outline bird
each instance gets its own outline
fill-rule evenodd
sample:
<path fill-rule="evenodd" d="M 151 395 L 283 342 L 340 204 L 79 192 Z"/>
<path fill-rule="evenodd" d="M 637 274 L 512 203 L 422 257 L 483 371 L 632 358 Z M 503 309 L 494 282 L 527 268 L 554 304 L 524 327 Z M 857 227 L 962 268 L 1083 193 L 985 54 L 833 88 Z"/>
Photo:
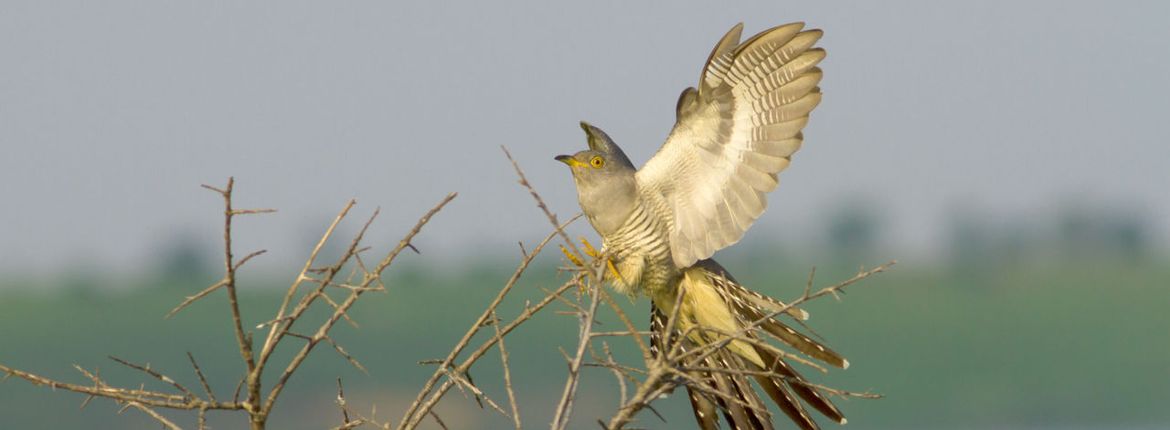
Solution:
<path fill-rule="evenodd" d="M 679 339 L 682 349 L 722 343 L 717 352 L 708 355 L 693 376 L 703 387 L 686 385 L 697 425 L 704 430 L 719 428 L 719 415 L 734 429 L 773 429 L 768 408 L 751 384 L 751 378 L 790 420 L 803 429 L 819 429 L 808 408 L 840 424 L 847 420 L 822 389 L 810 383 L 787 362 L 794 357 L 755 342 L 727 338 L 738 332 L 751 339 L 774 338 L 810 358 L 844 369 L 850 363 L 839 354 L 780 320 L 780 313 L 801 321 L 808 313 L 745 287 L 711 257 L 718 251 L 739 241 L 767 206 L 766 194 L 778 187 L 778 175 L 802 146 L 804 129 L 814 108 L 820 103 L 822 71 L 818 66 L 827 53 L 816 45 L 824 32 L 797 22 L 772 27 L 741 42 L 743 23 L 735 25 L 718 41 L 704 65 L 697 87 L 687 87 L 677 99 L 675 125 L 658 151 L 639 169 L 602 129 L 581 121 L 589 149 L 554 158 L 570 167 L 581 210 L 603 241 L 600 252 L 587 243 L 587 249 L 607 259 L 604 280 L 619 292 L 651 299 L 651 352 L 657 357 L 670 339 Z M 566 251 L 575 264 L 582 263 Z"/>

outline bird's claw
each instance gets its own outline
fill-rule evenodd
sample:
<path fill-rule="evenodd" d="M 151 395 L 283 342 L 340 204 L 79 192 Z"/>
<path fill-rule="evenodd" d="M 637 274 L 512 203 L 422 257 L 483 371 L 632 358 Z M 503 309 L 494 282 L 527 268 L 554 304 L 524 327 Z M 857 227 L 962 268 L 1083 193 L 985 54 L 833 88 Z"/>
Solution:
<path fill-rule="evenodd" d="M 584 249 L 583 250 L 586 255 L 593 258 L 600 258 L 603 254 L 595 248 L 586 238 L 581 237 L 580 240 Z M 582 260 L 575 254 L 569 250 L 564 245 L 560 245 L 561 250 L 571 264 L 582 268 L 586 266 Z M 622 280 L 623 279 L 620 273 L 617 269 L 612 259 L 606 257 L 606 265 L 614 279 Z"/>
<path fill-rule="evenodd" d="M 616 268 L 612 260 L 607 257 L 606 262 L 609 269 L 614 278 L 615 279 L 624 281 L 621 275 Z"/>
<path fill-rule="evenodd" d="M 600 258 L 602 253 L 597 250 L 586 238 L 582 237 L 580 239 L 584 248 L 584 252 L 588 255 L 594 258 Z M 606 258 L 606 263 L 608 268 L 613 276 L 614 279 L 622 280 L 623 279 L 613 262 L 612 258 Z"/>
<path fill-rule="evenodd" d="M 586 265 L 576 255 L 568 250 L 564 245 L 559 245 L 562 252 L 570 262 L 574 265 L 578 267 L 583 267 Z"/>
<path fill-rule="evenodd" d="M 591 244 L 586 238 L 582 237 L 581 236 L 580 240 L 584 248 L 584 252 L 591 257 L 596 258 L 600 257 L 600 252 L 595 249 Z"/>

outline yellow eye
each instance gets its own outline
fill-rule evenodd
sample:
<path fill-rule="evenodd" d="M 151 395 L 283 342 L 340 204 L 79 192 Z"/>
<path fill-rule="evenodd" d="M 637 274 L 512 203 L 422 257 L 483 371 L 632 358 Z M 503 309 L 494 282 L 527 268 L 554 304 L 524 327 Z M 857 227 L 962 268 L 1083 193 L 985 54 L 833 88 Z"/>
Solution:
<path fill-rule="evenodd" d="M 603 167 L 605 163 L 603 158 L 599 156 L 594 156 L 590 161 L 590 165 L 594 168 L 599 168 Z"/>

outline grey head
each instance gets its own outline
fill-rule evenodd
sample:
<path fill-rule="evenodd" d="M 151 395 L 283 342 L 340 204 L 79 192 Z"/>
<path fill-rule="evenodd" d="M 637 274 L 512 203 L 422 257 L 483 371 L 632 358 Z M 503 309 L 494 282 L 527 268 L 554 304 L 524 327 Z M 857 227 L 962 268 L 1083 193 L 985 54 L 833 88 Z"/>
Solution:
<path fill-rule="evenodd" d="M 569 166 L 577 188 L 580 206 L 596 230 L 604 236 L 617 231 L 623 224 L 636 205 L 638 197 L 635 177 L 636 169 L 624 153 L 605 132 L 585 122 L 580 123 L 587 136 L 589 149 L 578 152 L 572 155 L 560 155 L 554 158 Z"/>

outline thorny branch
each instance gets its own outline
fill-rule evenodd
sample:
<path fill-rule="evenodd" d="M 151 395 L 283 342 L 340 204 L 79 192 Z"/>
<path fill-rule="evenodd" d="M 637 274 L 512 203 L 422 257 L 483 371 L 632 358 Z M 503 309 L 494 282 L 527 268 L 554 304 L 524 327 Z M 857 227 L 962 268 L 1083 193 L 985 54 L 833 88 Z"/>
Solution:
<path fill-rule="evenodd" d="M 484 342 L 460 364 L 451 369 L 458 356 L 467 348 L 473 338 L 491 319 L 500 304 L 520 279 L 531 263 L 554 237 L 559 237 L 575 253 L 580 254 L 563 229 L 581 216 L 576 216 L 564 223 L 560 223 L 557 216 L 551 212 L 540 196 L 527 180 L 521 169 L 506 148 L 502 148 L 518 175 L 520 184 L 526 188 L 533 197 L 537 205 L 547 217 L 554 230 L 530 251 L 522 249 L 522 257 L 519 265 L 508 280 L 480 316 L 441 362 L 406 411 L 397 428 L 403 430 L 415 428 L 424 418 L 432 413 L 433 408 L 455 382 L 450 378 L 436 388 L 436 386 L 444 376 L 463 374 L 482 356 L 519 325 L 527 321 L 537 312 L 554 301 L 561 299 L 561 294 L 573 287 L 581 283 L 583 277 L 580 273 L 570 279 L 535 305 L 527 307 L 517 318 L 502 328 L 498 328 L 496 334 Z M 519 418 L 514 416 L 513 422 L 518 424 Z"/>
<path fill-rule="evenodd" d="M 378 212 L 374 213 L 354 238 L 345 253 L 332 265 L 319 272 L 312 270 L 320 251 L 355 204 L 352 200 L 348 202 L 322 236 L 287 293 L 275 317 L 269 323 L 269 332 L 257 354 L 253 344 L 252 334 L 244 329 L 244 318 L 237 299 L 237 272 L 245 263 L 262 254 L 263 250 L 250 253 L 239 259 L 234 258 L 232 227 L 235 216 L 270 213 L 273 209 L 236 209 L 233 204 L 234 178 L 229 178 L 225 187 L 202 186 L 220 195 L 223 201 L 224 276 L 210 286 L 187 298 L 167 314 L 167 319 L 220 289 L 227 291 L 233 334 L 245 373 L 231 401 L 219 401 L 193 355 L 188 352 L 188 358 L 203 390 L 202 394 L 197 394 L 166 374 L 148 365 L 140 365 L 115 357 L 111 359 L 170 386 L 178 394 L 141 388 L 135 389 L 113 387 L 93 372 L 76 367 L 93 385 L 67 383 L 1 365 L 0 372 L 29 382 L 88 395 L 85 402 L 94 397 L 110 398 L 125 408 L 137 408 L 169 430 L 182 428 L 158 411 L 164 409 L 195 412 L 197 429 L 206 429 L 206 412 L 210 410 L 232 410 L 246 412 L 252 430 L 263 430 L 286 383 L 317 345 L 324 341 L 358 369 L 365 369 L 328 334 L 340 319 L 349 320 L 348 312 L 364 292 L 383 289 L 380 277 L 404 248 L 417 250 L 411 243 L 430 219 L 455 198 L 455 193 L 449 194 L 420 218 L 413 229 L 371 270 L 360 259 L 359 253 L 369 249 L 360 245 L 366 231 Z M 305 343 L 291 360 L 265 395 L 262 382 L 265 366 L 270 363 L 273 351 L 288 336 L 303 338 Z M 289 329 L 303 320 L 307 310 L 318 303 L 324 303 L 334 311 L 318 325 L 311 335 L 297 335 Z M 329 297 L 325 289 L 340 286 L 333 278 L 346 267 L 354 267 L 353 273 L 358 274 L 361 281 L 344 289 L 348 294 L 340 303 Z M 289 306 L 305 284 L 316 284 L 315 288 L 302 294 L 295 307 Z M 352 420 L 346 419 L 345 429 L 370 421 L 364 419 Z M 339 400 L 343 398 L 339 382 Z M 239 395 L 242 390 L 245 395 L 242 401 Z M 322 273 L 318 278 L 311 274 Z"/>
<path fill-rule="evenodd" d="M 704 359 L 735 340 L 767 348 L 784 358 L 820 367 L 751 336 L 760 324 L 801 304 L 827 295 L 838 296 L 846 287 L 889 268 L 894 261 L 860 272 L 845 281 L 814 291 L 812 273 L 801 297 L 735 332 L 724 333 L 708 329 L 719 341 L 684 350 L 680 345 L 691 332 L 667 335 L 656 355 L 644 329 L 639 329 L 601 284 L 608 257 L 604 252 L 581 253 L 564 229 L 582 215 L 561 223 L 529 181 L 515 159 L 503 148 L 522 185 L 548 220 L 553 230 L 531 250 L 520 244 L 521 261 L 491 301 L 443 359 L 419 362 L 438 365 L 397 422 L 377 420 L 376 407 L 368 417 L 349 407 L 339 378 L 337 382 L 337 404 L 341 412 L 340 430 L 371 426 L 384 429 L 411 430 L 429 418 L 443 428 L 448 427 L 434 408 L 452 388 L 464 389 L 508 419 L 517 430 L 523 427 L 504 338 L 553 303 L 562 302 L 579 321 L 578 339 L 572 355 L 567 354 L 568 376 L 550 426 L 555 430 L 567 428 L 585 368 L 600 368 L 614 375 L 619 387 L 619 407 L 608 420 L 597 420 L 604 428 L 615 429 L 626 427 L 642 410 L 654 411 L 652 402 L 682 386 L 728 402 L 743 403 L 706 388 L 693 374 L 723 372 L 744 376 L 779 377 L 774 372 L 737 369 L 717 369 L 702 366 Z M 376 209 L 335 262 L 319 267 L 318 255 L 357 202 L 350 200 L 329 225 L 283 297 L 273 317 L 255 327 L 268 330 L 262 342 L 254 346 L 251 332 L 245 331 L 237 297 L 236 273 L 245 263 L 266 251 L 260 250 L 235 260 L 232 245 L 232 223 L 234 216 L 274 212 L 270 209 L 234 209 L 232 197 L 234 182 L 230 177 L 225 188 L 202 186 L 221 195 L 224 203 L 224 277 L 183 301 L 167 314 L 167 319 L 220 289 L 227 291 L 233 333 L 245 371 L 230 401 L 219 401 L 192 354 L 187 356 L 203 391 L 199 395 L 157 369 L 110 357 L 172 387 L 176 393 L 110 386 L 96 374 L 76 367 L 93 385 L 70 384 L 0 365 L 0 372 L 32 383 L 86 394 L 89 398 L 106 397 L 128 408 L 138 409 L 169 430 L 181 427 L 158 411 L 162 409 L 195 411 L 197 428 L 205 429 L 208 410 L 244 411 L 253 430 L 264 429 L 282 390 L 319 343 L 325 342 L 355 367 L 365 372 L 365 368 L 328 334 L 341 319 L 356 327 L 348 312 L 366 291 L 386 291 L 380 276 L 404 249 L 419 252 L 412 242 L 431 218 L 456 197 L 452 192 L 421 217 L 413 228 L 372 268 L 362 257 L 371 248 L 361 245 L 366 232 L 379 213 Z M 535 303 L 526 303 L 522 311 L 510 320 L 500 319 L 498 308 L 547 245 L 558 237 L 570 259 L 572 276 Z M 508 409 L 496 404 L 470 377 L 468 371 L 493 348 L 499 349 Z M 265 394 L 262 381 L 275 349 L 290 337 L 303 343 Z M 615 361 L 609 342 L 602 340 L 598 354 L 594 340 L 629 338 L 642 354 L 642 366 Z M 310 331 L 291 331 L 318 302 L 332 311 Z M 593 331 L 602 303 L 622 322 L 623 330 Z M 875 398 L 876 394 L 852 392 L 789 379 L 836 396 Z M 673 334 L 678 324 L 679 301 L 667 319 L 664 333 Z M 485 340 L 474 341 L 487 325 L 493 328 Z M 578 292 L 574 300 L 564 295 L 575 287 Z M 343 298 L 331 297 L 330 293 L 343 292 Z"/>
<path fill-rule="evenodd" d="M 552 426 L 553 430 L 562 430 L 568 425 L 570 416 L 572 412 L 573 400 L 576 394 L 582 365 L 586 351 L 589 347 L 597 309 L 600 302 L 599 283 L 593 282 L 589 291 L 591 298 L 588 308 L 579 315 L 580 321 L 580 332 L 576 353 L 569 364 L 569 375 L 557 408 L 555 411 Z"/>

